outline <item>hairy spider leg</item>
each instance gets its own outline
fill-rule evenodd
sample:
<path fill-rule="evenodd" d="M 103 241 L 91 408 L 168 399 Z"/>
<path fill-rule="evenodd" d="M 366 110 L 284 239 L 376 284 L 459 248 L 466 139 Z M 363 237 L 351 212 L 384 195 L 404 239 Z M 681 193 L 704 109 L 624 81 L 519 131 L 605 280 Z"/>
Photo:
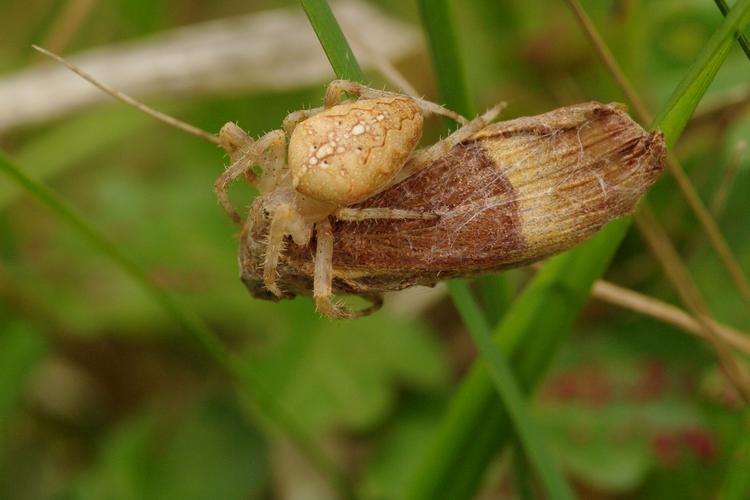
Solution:
<path fill-rule="evenodd" d="M 416 97 L 412 97 L 397 93 L 380 90 L 371 88 L 356 82 L 345 80 L 335 80 L 328 84 L 324 100 L 324 107 L 329 108 L 341 102 L 343 98 L 343 93 L 346 92 L 367 99 L 373 99 L 387 97 L 397 97 L 402 98 L 407 97 L 413 100 L 425 116 L 433 114 L 447 117 L 462 125 L 466 124 L 469 121 L 464 117 L 438 104 Z"/>
<path fill-rule="evenodd" d="M 284 205 L 277 208 L 273 214 L 269 230 L 267 243 L 264 257 L 263 274 L 264 282 L 267 289 L 277 296 L 281 296 L 282 292 L 275 283 L 278 260 L 284 249 L 285 228 L 291 209 L 290 205 Z"/>
<path fill-rule="evenodd" d="M 283 128 L 287 135 L 290 138 L 292 133 L 298 124 L 319 113 L 324 111 L 325 107 L 317 107 L 305 110 L 299 110 L 288 114 L 283 121 Z"/>
<path fill-rule="evenodd" d="M 373 208 L 341 208 L 337 210 L 332 214 L 337 220 L 346 221 L 361 221 L 377 219 L 391 219 L 414 220 L 431 220 L 439 218 L 437 214 L 430 212 L 423 212 L 412 210 L 389 208 L 371 207 Z"/>
<path fill-rule="evenodd" d="M 315 224 L 317 242 L 314 272 L 314 289 L 313 296 L 318 312 L 327 317 L 338 319 L 346 319 L 369 315 L 379 309 L 383 302 L 381 294 L 370 294 L 363 296 L 373 304 L 364 310 L 354 311 L 341 306 L 334 303 L 332 291 L 333 271 L 333 236 L 330 222 L 328 218 Z"/>
<path fill-rule="evenodd" d="M 430 146 L 416 152 L 386 188 L 390 187 L 402 181 L 427 167 L 449 152 L 452 148 L 468 139 L 473 135 L 481 130 L 495 119 L 506 105 L 505 103 L 499 103 L 485 112 L 485 113 L 475 118 L 458 129 L 442 140 Z"/>
<path fill-rule="evenodd" d="M 227 213 L 234 222 L 241 224 L 242 220 L 230 202 L 227 192 L 228 186 L 239 177 L 245 175 L 251 183 L 256 184 L 261 193 L 268 193 L 279 184 L 282 177 L 285 172 L 286 140 L 283 130 L 273 130 L 255 141 L 246 134 L 247 140 L 245 144 L 233 149 L 227 149 L 233 162 L 216 181 L 214 189 L 219 201 Z M 257 164 L 261 166 L 264 175 L 258 181 L 252 173 L 252 167 Z M 236 133 L 237 126 L 233 124 L 232 133 Z M 224 132 L 228 124 L 221 130 Z"/>

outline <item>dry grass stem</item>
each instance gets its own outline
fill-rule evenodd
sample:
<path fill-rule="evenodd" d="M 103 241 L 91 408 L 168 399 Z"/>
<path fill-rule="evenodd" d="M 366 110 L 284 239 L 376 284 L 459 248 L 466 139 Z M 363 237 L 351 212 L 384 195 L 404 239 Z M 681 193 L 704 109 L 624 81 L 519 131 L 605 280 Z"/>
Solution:
<path fill-rule="evenodd" d="M 700 322 L 680 308 L 648 296 L 606 281 L 600 280 L 595 283 L 592 294 L 595 298 L 653 318 L 705 339 L 705 332 Z M 750 356 L 750 334 L 743 332 L 709 319 L 712 323 L 717 334 L 725 341 L 744 354 Z"/>
<path fill-rule="evenodd" d="M 90 83 L 109 95 L 168 125 L 200 138 L 208 141 L 216 145 L 220 145 L 220 140 L 217 136 L 152 108 L 98 80 L 88 73 L 57 55 L 45 49 L 34 45 L 34 49 L 56 60 L 64 65 Z"/>
<path fill-rule="evenodd" d="M 737 175 L 745 153 L 747 149 L 747 142 L 743 140 L 737 142 L 733 150 L 722 177 L 711 200 L 711 212 L 714 217 L 719 217 L 723 212 L 733 184 L 734 180 Z"/>
<path fill-rule="evenodd" d="M 97 0 L 69 0 L 66 5 L 63 11 L 55 21 L 49 32 L 41 44 L 53 52 L 61 52 L 67 47 L 88 17 Z"/>
<path fill-rule="evenodd" d="M 635 216 L 635 221 L 650 248 L 664 270 L 666 276 L 672 284 L 681 300 L 691 312 L 702 328 L 706 339 L 712 346 L 716 352 L 720 365 L 728 378 L 734 385 L 740 395 L 746 403 L 750 404 L 750 384 L 744 371 L 725 344 L 721 334 L 716 327 L 716 322 L 711 318 L 711 314 L 701 294 L 690 277 L 689 272 L 650 209 L 648 203 L 644 201 Z"/>
<path fill-rule="evenodd" d="M 689 206 L 694 213 L 743 299 L 750 309 L 750 284 L 733 254 L 716 222 L 702 201 L 680 163 L 673 155 L 668 153 L 666 162 L 667 166 Z M 627 78 L 608 47 L 584 10 L 578 0 L 566 0 L 580 25 L 607 69 L 633 107 L 636 114 L 643 123 L 647 124 L 652 121 L 652 116 L 646 105 L 641 99 L 638 93 Z"/>
<path fill-rule="evenodd" d="M 65 58 L 128 94 L 139 97 L 158 96 L 173 99 L 180 96 L 225 95 L 229 92 L 279 92 L 319 85 L 332 79 L 331 69 L 303 12 L 298 7 L 269 10 L 225 19 L 209 21 L 161 32 L 147 38 L 91 49 Z M 70 76 L 68 71 L 56 65 L 43 64 L 3 76 L 0 81 L 0 131 L 61 117 L 83 107 L 107 100 L 106 96 L 86 83 Z M 337 18 L 356 28 L 358 37 L 369 46 L 378 48 L 378 54 L 388 60 L 399 60 L 417 53 L 422 45 L 420 34 L 416 28 L 393 18 L 362 1 L 332 2 Z"/>

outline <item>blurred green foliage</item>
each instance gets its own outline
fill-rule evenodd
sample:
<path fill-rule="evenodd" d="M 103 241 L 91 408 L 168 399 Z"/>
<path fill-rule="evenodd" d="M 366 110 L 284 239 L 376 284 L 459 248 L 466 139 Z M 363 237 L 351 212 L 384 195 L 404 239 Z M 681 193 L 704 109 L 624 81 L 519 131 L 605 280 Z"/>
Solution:
<path fill-rule="evenodd" d="M 282 429 L 238 396 L 223 373 L 196 353 L 175 325 L 125 275 L 2 178 L 0 190 L 0 499 L 292 498 L 289 485 L 307 484 L 313 498 L 330 498 L 331 492 L 285 443 Z M 398 306 L 359 321 L 335 323 L 318 318 L 306 298 L 275 304 L 252 300 L 237 278 L 235 228 L 217 205 L 211 189 L 225 159 L 214 148 L 150 120 L 116 103 L 0 137 L 5 150 L 89 215 L 98 227 L 148 270 L 156 283 L 176 294 L 215 329 L 247 365 L 251 385 L 270 393 L 344 470 L 363 499 L 398 498 L 422 456 L 449 397 L 472 356 L 471 342 L 447 298 L 424 310 L 412 295 L 393 294 L 386 300 Z M 592 302 L 532 403 L 547 439 L 583 498 L 703 498 L 748 487 L 741 475 L 724 487 L 725 476 L 747 464 L 736 459 L 747 424 L 718 372 L 712 353 L 703 343 L 661 323 Z M 508 116 L 527 115 L 585 99 L 623 100 L 561 1 L 531 2 L 471 0 L 454 9 L 469 84 L 479 110 L 501 99 L 509 102 Z M 722 20 L 712 0 L 588 1 L 583 3 L 638 89 L 653 107 L 665 101 L 703 44 Z M 704 199 L 710 201 L 738 141 L 750 139 L 748 102 L 727 101 L 730 91 L 748 91 L 749 63 L 736 47 L 705 99 L 725 108 L 690 125 L 676 150 Z M 97 3 L 64 52 L 137 38 L 186 24 L 287 5 L 300 9 L 295 2 L 118 1 Z M 668 177 L 649 195 L 719 320 L 748 330 L 750 318 Z M 318 104 L 326 81 L 285 93 L 238 93 L 178 101 L 165 96 L 155 105 L 210 131 L 228 121 L 236 121 L 254 135 L 277 127 L 287 111 Z M 36 62 L 29 45 L 44 40 L 67 2 L 10 0 L 3 5 L 5 43 L 0 45 L 0 69 L 8 74 Z M 634 233 L 620 249 L 609 278 L 672 302 L 674 295 Z M 748 226 L 750 174 L 744 157 L 719 223 L 745 270 L 750 269 L 750 234 Z M 423 53 L 399 64 L 408 79 L 430 99 L 435 93 L 429 57 Z M 484 494 L 492 498 L 513 487 L 507 456 L 500 456 L 484 478 Z M 419 20 L 413 1 L 377 0 L 383 11 L 417 26 Z M 231 194 L 239 206 L 248 204 L 253 191 L 238 185 Z"/>

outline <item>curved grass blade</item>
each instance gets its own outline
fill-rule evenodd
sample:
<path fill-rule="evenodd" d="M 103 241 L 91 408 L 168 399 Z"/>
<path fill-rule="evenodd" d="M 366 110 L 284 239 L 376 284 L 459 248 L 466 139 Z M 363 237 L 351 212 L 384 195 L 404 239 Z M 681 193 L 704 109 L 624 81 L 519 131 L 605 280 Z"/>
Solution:
<path fill-rule="evenodd" d="M 512 358 L 512 366 L 524 388 L 529 391 L 539 382 L 558 348 L 564 340 L 581 308 L 586 303 L 593 282 L 604 272 L 630 225 L 630 219 L 621 219 L 610 224 L 584 245 L 549 260 L 512 306 L 495 332 L 495 337 L 504 353 Z M 507 416 L 496 398 L 489 375 L 484 367 L 475 365 L 454 397 L 427 456 L 409 489 L 407 499 L 470 498 L 475 491 L 487 464 L 511 438 Z M 750 18 L 750 0 L 739 0 L 721 26 L 705 45 L 651 127 L 663 131 L 668 144 L 674 145 L 727 55 L 738 30 L 744 29 Z"/>
<path fill-rule="evenodd" d="M 85 217 L 51 190 L 27 176 L 24 171 L 11 162 L 4 153 L 0 152 L 0 171 L 5 173 L 26 191 L 49 209 L 64 222 L 72 227 L 102 253 L 112 260 L 123 270 L 173 318 L 193 339 L 201 348 L 223 367 L 230 368 L 231 364 L 228 354 L 222 343 L 191 310 L 181 305 L 170 295 L 152 283 L 145 272 L 112 242 L 86 221 Z"/>
<path fill-rule="evenodd" d="M 175 300 L 170 294 L 153 284 L 144 270 L 101 233 L 76 209 L 44 185 L 32 179 L 0 151 L 0 169 L 62 221 L 70 226 L 125 272 L 173 318 L 191 337 L 200 348 L 233 377 L 234 382 L 246 390 L 242 394 L 254 396 L 254 400 L 247 402 L 258 411 L 272 420 L 299 448 L 305 455 L 337 489 L 343 498 L 354 498 L 353 490 L 347 478 L 341 474 L 333 463 L 325 457 L 296 423 L 295 419 L 279 405 L 274 397 L 257 384 L 253 384 L 256 378 L 239 358 L 228 351 L 217 335 L 209 329 L 195 313 Z"/>
<path fill-rule="evenodd" d="M 113 108 L 73 118 L 38 137 L 14 155 L 19 164 L 29 166 L 28 176 L 38 181 L 47 180 L 63 173 L 96 153 L 122 141 L 149 123 L 145 117 L 127 110 Z M 0 212 L 23 194 L 23 189 L 14 183 L 2 183 L 0 187 Z"/>

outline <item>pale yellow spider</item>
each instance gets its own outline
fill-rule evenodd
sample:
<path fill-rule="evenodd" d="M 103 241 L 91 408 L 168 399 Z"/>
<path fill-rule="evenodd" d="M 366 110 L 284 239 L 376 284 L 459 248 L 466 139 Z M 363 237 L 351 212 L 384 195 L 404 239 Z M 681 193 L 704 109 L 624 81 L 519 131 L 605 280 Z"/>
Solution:
<path fill-rule="evenodd" d="M 259 188 L 264 214 L 270 222 L 263 264 L 263 280 L 266 288 L 279 298 L 284 295 L 276 283 L 276 269 L 289 235 L 294 245 L 304 246 L 310 243 L 314 230 L 316 238 L 313 295 L 318 312 L 328 317 L 343 318 L 361 315 L 364 311 L 350 311 L 332 303 L 333 239 L 330 218 L 344 220 L 437 218 L 436 214 L 385 208 L 345 208 L 360 202 L 403 180 L 431 164 L 453 147 L 483 128 L 499 114 L 503 105 L 498 105 L 471 121 L 437 104 L 399 94 L 373 89 L 351 81 L 337 80 L 328 84 L 323 107 L 291 113 L 283 121 L 283 130 L 274 130 L 254 140 L 234 123 L 227 123 L 220 132 L 221 145 L 229 153 L 232 163 L 214 184 L 218 199 L 231 218 L 239 224 L 242 220 L 228 200 L 227 189 L 230 183 L 242 176 Z M 423 116 L 432 114 L 447 116 L 463 125 L 446 138 L 424 149 L 413 152 L 422 135 Z M 340 104 L 344 92 L 359 96 L 358 100 Z M 251 169 L 256 165 L 262 168 L 261 178 L 256 177 Z"/>

